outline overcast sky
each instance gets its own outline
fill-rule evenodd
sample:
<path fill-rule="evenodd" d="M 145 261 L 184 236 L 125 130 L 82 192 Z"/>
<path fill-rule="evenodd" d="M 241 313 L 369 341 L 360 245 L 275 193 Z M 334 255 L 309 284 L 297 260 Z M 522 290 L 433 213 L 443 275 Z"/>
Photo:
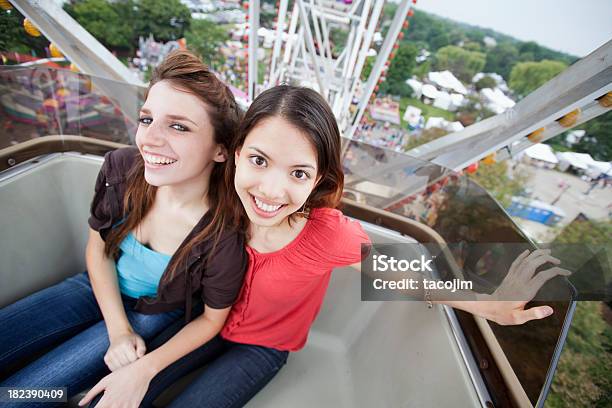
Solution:
<path fill-rule="evenodd" d="M 563 51 L 579 57 L 583 57 L 608 41 L 612 39 L 612 0 L 418 0 L 415 8 L 457 21 L 495 30 L 525 41 L 531 40 L 555 50 Z"/>

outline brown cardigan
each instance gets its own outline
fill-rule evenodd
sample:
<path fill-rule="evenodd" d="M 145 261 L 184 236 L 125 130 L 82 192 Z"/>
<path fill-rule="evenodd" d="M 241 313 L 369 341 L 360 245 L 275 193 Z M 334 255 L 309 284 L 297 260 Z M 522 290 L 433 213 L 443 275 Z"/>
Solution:
<path fill-rule="evenodd" d="M 206 266 L 205 262 L 212 246 L 212 240 L 208 239 L 194 245 L 183 269 L 178 270 L 174 277 L 170 279 L 166 268 L 160 280 L 156 297 L 140 297 L 135 309 L 145 314 L 154 314 L 172 310 L 185 304 L 186 322 L 190 321 L 192 299 L 193 295 L 199 295 L 206 306 L 217 309 L 231 306 L 239 294 L 248 262 L 248 256 L 245 250 L 244 236 L 240 233 L 227 231 L 222 234 L 214 254 Z M 123 209 L 123 200 L 126 190 L 127 176 L 139 153 L 136 147 L 126 147 L 107 153 L 96 182 L 90 217 L 88 221 L 90 227 L 100 233 L 101 237 L 105 240 L 110 230 L 124 218 Z M 210 222 L 211 215 L 209 212 L 204 215 L 182 243 L 181 247 Z M 169 266 L 174 260 L 174 256 L 170 259 Z"/>

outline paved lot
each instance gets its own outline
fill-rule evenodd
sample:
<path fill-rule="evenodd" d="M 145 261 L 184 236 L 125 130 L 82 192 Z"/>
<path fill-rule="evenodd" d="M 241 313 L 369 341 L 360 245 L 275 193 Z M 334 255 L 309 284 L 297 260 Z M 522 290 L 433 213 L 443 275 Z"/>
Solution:
<path fill-rule="evenodd" d="M 532 198 L 548 203 L 556 199 L 563 190 L 558 186 L 562 181 L 570 186 L 562 195 L 555 205 L 565 211 L 566 217 L 558 224 L 562 226 L 567 225 L 581 212 L 591 219 L 596 220 L 611 220 L 612 208 L 612 187 L 603 188 L 597 186 L 587 195 L 583 194 L 590 188 L 591 183 L 583 180 L 577 176 L 559 171 L 540 168 L 520 163 L 517 169 L 523 169 L 529 172 L 530 176 L 527 183 L 527 187 L 533 190 Z M 539 223 L 518 218 L 513 218 L 528 235 L 542 241 L 553 238 L 551 228 Z"/>

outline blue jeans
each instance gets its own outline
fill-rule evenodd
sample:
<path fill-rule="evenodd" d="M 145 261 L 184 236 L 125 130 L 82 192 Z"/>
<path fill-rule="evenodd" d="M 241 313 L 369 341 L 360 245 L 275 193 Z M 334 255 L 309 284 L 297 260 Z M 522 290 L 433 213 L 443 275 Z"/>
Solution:
<path fill-rule="evenodd" d="M 3 379 L 0 386 L 5 387 L 67 387 L 69 398 L 85 389 L 94 385 L 100 378 L 109 373 L 103 358 L 109 346 L 108 334 L 86 271 L 58 284 L 33 294 L 0 310 L 0 368 L 11 367 L 6 373 L 11 376 Z M 178 309 L 170 312 L 151 315 L 142 314 L 133 310 L 137 299 L 122 296 L 128 319 L 133 329 L 147 342 L 181 317 L 185 311 Z M 22 402 L 14 405 L 20 408 L 39 406 L 44 407 L 52 407 L 52 403 L 35 403 L 29 404 Z M 15 367 L 32 356 L 50 350 L 17 371 Z"/>
<path fill-rule="evenodd" d="M 209 408 L 227 408 L 242 407 L 273 378 L 287 361 L 289 352 L 260 346 L 236 343 L 223 339 L 218 335 L 207 343 L 177 361 L 158 374 L 150 383 L 149 388 L 140 407 L 151 407 L 154 400 L 177 380 L 200 367 L 208 365 L 168 407 L 174 408 L 194 407 Z M 155 339 L 151 345 L 152 350 L 164 343 L 181 328 L 181 322 L 176 322 Z"/>

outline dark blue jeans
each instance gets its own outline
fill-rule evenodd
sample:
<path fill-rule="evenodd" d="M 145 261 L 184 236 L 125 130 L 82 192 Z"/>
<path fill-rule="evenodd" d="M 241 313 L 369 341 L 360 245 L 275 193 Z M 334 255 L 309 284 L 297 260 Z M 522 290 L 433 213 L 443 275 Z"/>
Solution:
<path fill-rule="evenodd" d="M 223 408 L 242 407 L 275 376 L 286 362 L 289 353 L 271 348 L 231 342 L 217 336 L 207 343 L 174 363 L 158 374 L 151 382 L 149 389 L 142 402 L 141 407 L 150 407 L 155 399 L 178 379 L 199 368 L 206 366 L 203 372 L 199 375 L 188 386 L 168 407 L 180 407 Z M 181 322 L 176 322 L 155 339 L 151 345 L 152 349 L 164 343 L 181 328 Z"/>
<path fill-rule="evenodd" d="M 69 398 L 85 389 L 94 385 L 100 378 L 109 373 L 103 358 L 109 346 L 108 336 L 101 312 L 95 299 L 87 273 L 83 272 L 58 284 L 33 294 L 0 310 L 0 366 L 4 371 L 8 366 L 10 371 L 4 372 L 4 376 L 11 375 L 1 381 L 0 386 L 25 387 L 67 387 Z M 128 319 L 133 329 L 147 342 L 183 316 L 184 310 L 178 309 L 170 312 L 151 315 L 142 314 L 133 310 L 137 300 L 127 297 L 122 297 Z M 42 351 L 48 351 L 18 370 L 14 367 Z M 33 406 L 52 407 L 50 403 L 29 404 L 21 402 L 14 405 L 20 408 Z"/>

